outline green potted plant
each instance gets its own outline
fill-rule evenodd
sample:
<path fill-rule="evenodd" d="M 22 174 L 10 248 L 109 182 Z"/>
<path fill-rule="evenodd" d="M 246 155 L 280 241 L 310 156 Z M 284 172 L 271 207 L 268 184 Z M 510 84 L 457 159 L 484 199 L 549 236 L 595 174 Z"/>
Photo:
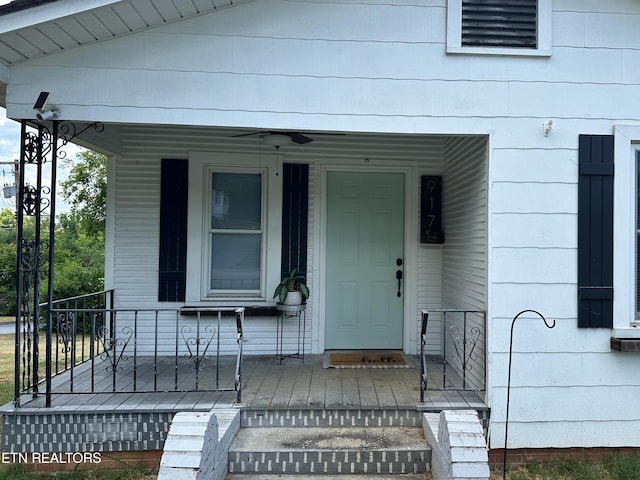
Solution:
<path fill-rule="evenodd" d="M 280 304 L 287 305 L 300 305 L 308 298 L 310 293 L 306 283 L 305 277 L 297 272 L 297 269 L 293 268 L 287 276 L 283 278 L 279 285 L 276 287 L 273 298 L 278 298 Z"/>

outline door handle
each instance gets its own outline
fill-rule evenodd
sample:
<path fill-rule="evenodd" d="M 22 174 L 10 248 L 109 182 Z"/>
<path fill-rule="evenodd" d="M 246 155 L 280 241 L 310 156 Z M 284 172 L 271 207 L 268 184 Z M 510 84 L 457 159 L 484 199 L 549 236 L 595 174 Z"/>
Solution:
<path fill-rule="evenodd" d="M 398 281 L 398 286 L 397 297 L 401 297 L 401 286 L 402 282 L 403 274 L 402 270 L 397 270 L 396 273 L 396 278 Z"/>

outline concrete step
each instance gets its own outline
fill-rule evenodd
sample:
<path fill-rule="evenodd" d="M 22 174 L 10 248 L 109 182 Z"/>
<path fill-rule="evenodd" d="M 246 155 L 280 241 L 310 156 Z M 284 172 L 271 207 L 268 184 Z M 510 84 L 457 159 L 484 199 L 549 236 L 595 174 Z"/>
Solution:
<path fill-rule="evenodd" d="M 320 475 L 326 480 L 331 475 L 338 475 L 343 479 L 347 475 L 360 475 L 360 479 L 375 475 L 377 479 L 392 478 L 399 474 L 422 474 L 429 471 L 431 451 L 425 439 L 421 428 L 405 427 L 373 427 L 315 428 L 241 428 L 229 451 L 229 474 L 250 474 L 252 480 L 256 478 L 255 474 L 304 475 Z"/>
<path fill-rule="evenodd" d="M 428 472 L 420 474 L 408 474 L 386 475 L 325 475 L 305 475 L 303 480 L 431 480 L 433 476 Z M 228 474 L 225 480 L 296 480 L 300 477 L 294 475 L 278 474 Z"/>

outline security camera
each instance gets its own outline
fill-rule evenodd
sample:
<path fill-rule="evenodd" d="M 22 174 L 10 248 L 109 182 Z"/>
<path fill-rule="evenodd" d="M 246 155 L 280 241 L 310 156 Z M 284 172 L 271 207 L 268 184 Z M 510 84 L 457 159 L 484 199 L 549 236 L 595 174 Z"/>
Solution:
<path fill-rule="evenodd" d="M 53 119 L 59 118 L 60 114 L 61 113 L 57 110 L 47 110 L 45 111 L 37 112 L 36 117 L 38 121 L 47 121 Z"/>
<path fill-rule="evenodd" d="M 56 119 L 60 117 L 60 112 L 57 110 L 45 110 L 47 111 L 42 111 L 37 113 L 36 116 L 39 121 L 47 121 L 52 119 Z"/>

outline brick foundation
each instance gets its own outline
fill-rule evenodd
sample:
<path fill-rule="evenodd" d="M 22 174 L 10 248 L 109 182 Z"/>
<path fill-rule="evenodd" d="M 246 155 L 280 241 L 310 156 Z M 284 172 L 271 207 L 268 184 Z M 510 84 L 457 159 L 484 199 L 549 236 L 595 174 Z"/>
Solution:
<path fill-rule="evenodd" d="M 75 462 L 65 463 L 28 463 L 16 462 L 25 467 L 26 472 L 45 472 L 83 470 L 103 470 L 101 469 L 124 470 L 130 468 L 139 468 L 156 473 L 159 468 L 162 451 L 124 451 L 120 452 L 100 452 L 100 463 L 92 463 L 88 462 L 75 464 Z M 29 456 L 28 460 L 32 460 Z"/>
<path fill-rule="evenodd" d="M 582 448 L 575 447 L 573 448 L 535 448 L 509 449 L 507 459 L 508 465 L 541 462 L 549 462 L 565 460 L 578 460 L 601 461 L 613 455 L 619 455 L 640 456 L 640 447 L 604 447 Z M 489 463 L 492 465 L 503 465 L 504 449 L 491 449 L 489 452 Z"/>

